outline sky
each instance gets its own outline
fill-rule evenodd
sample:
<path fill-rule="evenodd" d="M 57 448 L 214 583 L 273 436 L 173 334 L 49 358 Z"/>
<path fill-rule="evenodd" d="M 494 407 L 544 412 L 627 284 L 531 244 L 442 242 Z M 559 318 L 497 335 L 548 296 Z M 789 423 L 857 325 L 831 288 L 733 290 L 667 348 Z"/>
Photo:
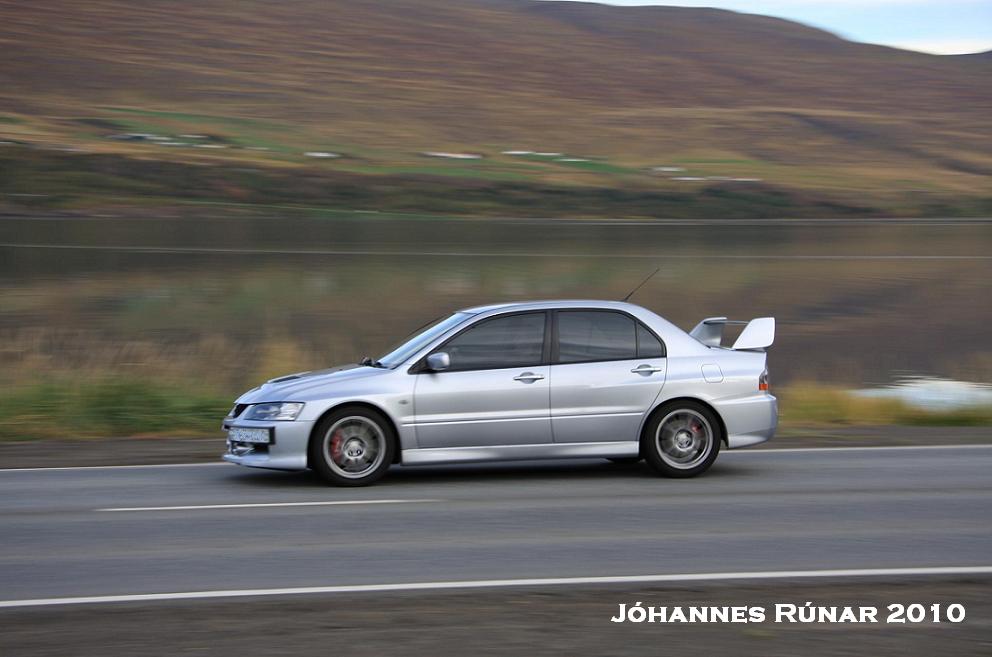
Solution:
<path fill-rule="evenodd" d="M 620 5 L 664 5 L 717 7 L 736 11 L 774 16 L 804 23 L 830 31 L 851 40 L 940 54 L 955 54 L 992 50 L 992 0 L 697 0 L 677 0 L 670 2 L 659 0 L 593 0 L 602 3 Z"/>

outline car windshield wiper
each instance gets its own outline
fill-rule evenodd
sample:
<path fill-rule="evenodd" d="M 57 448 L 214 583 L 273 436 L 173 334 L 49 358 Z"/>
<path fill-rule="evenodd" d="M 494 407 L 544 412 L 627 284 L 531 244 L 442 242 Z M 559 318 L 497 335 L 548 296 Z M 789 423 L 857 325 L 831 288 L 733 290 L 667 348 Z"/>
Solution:
<path fill-rule="evenodd" d="M 368 356 L 364 356 L 359 363 L 359 364 L 363 366 L 367 366 L 377 368 L 381 368 L 385 369 L 387 367 L 378 360 L 374 360 Z"/>

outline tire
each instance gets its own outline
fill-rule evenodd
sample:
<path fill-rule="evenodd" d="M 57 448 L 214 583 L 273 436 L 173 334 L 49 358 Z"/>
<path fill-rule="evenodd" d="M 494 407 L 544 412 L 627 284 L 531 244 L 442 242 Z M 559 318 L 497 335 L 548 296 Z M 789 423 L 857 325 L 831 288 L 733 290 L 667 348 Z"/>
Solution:
<path fill-rule="evenodd" d="M 700 403 L 687 400 L 665 403 L 652 416 L 645 427 L 642 437 L 642 452 L 650 466 L 661 475 L 673 478 L 687 478 L 697 476 L 710 468 L 718 455 L 723 437 L 722 425 L 712 410 Z"/>
<path fill-rule="evenodd" d="M 353 487 L 370 485 L 382 478 L 394 459 L 397 440 L 391 424 L 381 413 L 364 407 L 344 407 L 333 412 L 322 419 L 315 428 L 309 444 L 309 461 L 311 468 L 331 485 Z"/>

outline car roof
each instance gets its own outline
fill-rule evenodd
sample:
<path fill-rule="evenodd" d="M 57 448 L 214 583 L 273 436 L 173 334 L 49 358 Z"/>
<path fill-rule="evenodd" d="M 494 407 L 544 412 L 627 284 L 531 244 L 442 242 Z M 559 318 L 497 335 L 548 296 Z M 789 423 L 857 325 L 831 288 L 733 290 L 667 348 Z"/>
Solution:
<path fill-rule="evenodd" d="M 641 310 L 641 307 L 627 302 L 599 300 L 544 300 L 502 303 L 485 305 L 462 309 L 460 312 L 476 314 L 494 311 L 515 311 L 572 308 L 597 308 L 629 311 L 633 309 Z"/>

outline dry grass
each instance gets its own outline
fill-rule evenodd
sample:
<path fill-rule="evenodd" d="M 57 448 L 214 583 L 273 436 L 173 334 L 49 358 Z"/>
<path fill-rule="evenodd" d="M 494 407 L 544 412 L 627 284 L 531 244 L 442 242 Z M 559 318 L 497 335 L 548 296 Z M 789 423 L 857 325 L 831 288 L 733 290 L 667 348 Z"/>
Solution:
<path fill-rule="evenodd" d="M 0 440 L 19 440 L 45 438 L 91 438 L 157 435 L 208 436 L 217 434 L 219 423 L 236 397 L 247 388 L 283 373 L 311 369 L 323 360 L 287 338 L 272 338 L 248 348 L 216 334 L 185 344 L 169 345 L 147 341 L 102 339 L 89 332 L 55 332 L 43 331 L 22 331 L 4 341 L 0 361 L 4 365 L 5 383 L 0 384 Z"/>
<path fill-rule="evenodd" d="M 5 366 L 5 383 L 0 388 L 0 440 L 20 440 L 44 438 L 92 438 L 155 435 L 215 436 L 219 422 L 237 394 L 261 381 L 287 372 L 308 370 L 327 362 L 325 356 L 305 349 L 287 337 L 267 339 L 247 349 L 215 335 L 179 348 L 139 341 L 89 342 L 84 350 L 79 335 L 60 335 L 61 344 L 50 334 L 39 333 L 6 340 L 0 358 Z M 967 426 L 992 424 L 992 408 L 984 407 L 942 412 L 924 411 L 893 400 L 860 398 L 837 386 L 799 382 L 775 390 L 780 399 L 781 431 L 832 426 L 883 425 L 922 425 Z"/>
<path fill-rule="evenodd" d="M 7 333 L 0 353 L 0 358 L 5 374 L 0 390 L 50 381 L 98 381 L 116 379 L 154 382 L 165 386 L 184 387 L 193 380 L 195 387 L 216 394 L 234 395 L 259 381 L 292 372 L 311 369 L 326 359 L 326 355 L 310 351 L 286 336 L 273 336 L 250 344 L 231 340 L 220 334 L 208 334 L 196 339 L 174 344 L 132 339 L 116 339 L 85 331 L 53 331 L 41 329 Z"/>

